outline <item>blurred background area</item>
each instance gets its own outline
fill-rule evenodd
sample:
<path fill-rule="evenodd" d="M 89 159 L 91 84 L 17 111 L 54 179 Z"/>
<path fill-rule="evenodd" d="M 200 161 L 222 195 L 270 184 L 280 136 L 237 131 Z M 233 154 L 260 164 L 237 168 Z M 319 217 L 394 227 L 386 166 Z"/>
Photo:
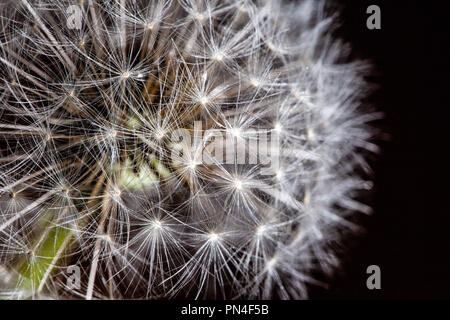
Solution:
<path fill-rule="evenodd" d="M 450 249 L 449 172 L 450 162 L 448 157 L 450 118 L 448 98 L 450 91 L 449 33 L 448 18 L 450 11 L 445 1 L 427 1 L 405 0 L 394 1 L 364 0 L 347 1 L 339 0 L 338 4 L 343 6 L 342 24 L 337 34 L 352 44 L 354 57 L 371 59 L 375 66 L 375 72 L 369 80 L 379 84 L 379 88 L 366 102 L 375 105 L 385 113 L 385 119 L 375 124 L 385 132 L 377 143 L 383 150 L 373 163 L 375 193 L 369 199 L 374 209 L 374 215 L 362 218 L 367 234 L 357 240 L 344 263 L 343 272 L 337 276 L 329 289 L 315 288 L 310 297 L 314 299 L 418 299 L 450 298 Z M 366 10 L 369 5 L 378 5 L 381 10 L 381 30 L 369 30 L 366 26 L 367 15 Z M 381 290 L 368 290 L 366 285 L 368 265 L 378 265 L 381 270 Z"/>

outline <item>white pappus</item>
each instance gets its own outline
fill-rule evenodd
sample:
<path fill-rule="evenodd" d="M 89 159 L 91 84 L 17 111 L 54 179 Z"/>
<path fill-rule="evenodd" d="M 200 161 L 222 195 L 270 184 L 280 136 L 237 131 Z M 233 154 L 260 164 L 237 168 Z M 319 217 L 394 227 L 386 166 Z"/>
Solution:
<path fill-rule="evenodd" d="M 363 156 L 378 149 L 372 142 L 375 131 L 367 124 L 380 116 L 360 103 L 371 87 L 363 81 L 370 69 L 366 62 L 348 61 L 349 47 L 332 36 L 336 18 L 327 13 L 324 1 L 220 0 L 109 0 L 103 1 L 21 0 L 0 8 L 0 279 L 0 296 L 8 298 L 55 298 L 106 299 L 139 298 L 273 298 L 292 299 L 307 298 L 309 286 L 323 283 L 320 275 L 330 275 L 340 266 L 336 248 L 349 232 L 356 232 L 355 212 L 371 212 L 367 206 L 357 201 L 358 191 L 371 188 L 359 172 L 369 168 Z M 235 139 L 235 154 L 210 146 L 219 136 Z M 73 14 L 80 14 L 80 28 L 67 26 Z M 277 159 L 275 170 L 262 172 L 269 159 Z M 75 286 L 71 283 L 73 266 L 80 270 Z M 259 153 L 263 146 L 267 147 L 269 158 Z M 275 146 L 264 139 L 269 137 L 278 139 Z"/>

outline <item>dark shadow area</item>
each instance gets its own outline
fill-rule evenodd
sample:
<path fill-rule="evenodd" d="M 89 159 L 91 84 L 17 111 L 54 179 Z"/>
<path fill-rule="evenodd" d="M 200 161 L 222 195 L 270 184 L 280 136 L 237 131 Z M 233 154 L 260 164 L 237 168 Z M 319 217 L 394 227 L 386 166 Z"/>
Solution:
<path fill-rule="evenodd" d="M 314 299 L 378 299 L 407 299 L 450 298 L 450 213 L 448 209 L 450 163 L 447 152 L 450 123 L 448 97 L 450 93 L 449 76 L 449 45 L 448 9 L 444 1 L 416 1 L 412 0 L 392 1 L 338 1 L 344 5 L 343 24 L 339 31 L 341 37 L 352 44 L 356 57 L 368 58 L 374 62 L 376 72 L 372 80 L 379 84 L 379 89 L 369 100 L 385 113 L 385 119 L 376 124 L 391 137 L 383 142 L 384 136 L 377 142 L 383 150 L 373 164 L 375 189 L 373 196 L 374 215 L 364 219 L 367 232 L 348 255 L 344 268 L 346 274 L 340 275 L 330 289 L 314 289 L 310 297 Z M 381 268 L 381 290 L 368 290 L 366 286 L 366 268 L 373 263 Z M 367 6 L 377 4 L 381 9 L 382 30 L 369 30 L 366 26 Z"/>

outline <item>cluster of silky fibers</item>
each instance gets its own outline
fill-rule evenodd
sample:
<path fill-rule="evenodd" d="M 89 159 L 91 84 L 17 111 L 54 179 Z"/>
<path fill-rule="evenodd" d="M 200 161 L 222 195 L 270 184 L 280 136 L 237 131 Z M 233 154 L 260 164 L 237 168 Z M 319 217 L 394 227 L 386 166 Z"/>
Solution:
<path fill-rule="evenodd" d="M 361 101 L 366 91 L 363 79 L 367 69 L 364 63 L 347 61 L 348 47 L 329 37 L 335 20 L 326 15 L 322 1 L 216 0 L 101 0 L 81 1 L 57 0 L 19 0 L 0 5 L 0 294 L 7 298 L 70 298 L 95 299 L 158 298 L 307 298 L 308 288 L 340 266 L 337 251 L 347 233 L 357 231 L 353 213 L 371 211 L 355 199 L 360 191 L 371 186 L 355 173 L 368 166 L 361 155 L 376 148 L 369 142 L 373 134 L 367 125 L 376 115 L 362 112 Z M 234 154 L 209 147 L 220 136 L 234 138 Z M 257 146 L 269 145 L 267 155 L 261 154 Z M 185 132 L 195 143 L 187 143 Z"/>

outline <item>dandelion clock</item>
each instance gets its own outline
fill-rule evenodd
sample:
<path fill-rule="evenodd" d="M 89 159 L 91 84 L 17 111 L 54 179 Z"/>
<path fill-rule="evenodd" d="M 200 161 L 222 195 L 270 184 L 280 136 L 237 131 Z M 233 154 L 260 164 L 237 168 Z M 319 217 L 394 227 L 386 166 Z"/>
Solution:
<path fill-rule="evenodd" d="M 328 12 L 323 1 L 171 0 L 110 0 L 104 1 L 24 0 L 5 2 L 0 10 L 0 294 L 8 299 L 305 299 L 311 286 L 322 285 L 339 269 L 344 238 L 359 231 L 354 217 L 371 209 L 358 200 L 359 193 L 372 187 L 367 178 L 366 154 L 376 151 L 369 122 L 379 117 L 361 103 L 370 87 L 363 79 L 370 72 L 367 63 L 348 59 L 351 48 L 332 36 L 337 12 Z"/>

